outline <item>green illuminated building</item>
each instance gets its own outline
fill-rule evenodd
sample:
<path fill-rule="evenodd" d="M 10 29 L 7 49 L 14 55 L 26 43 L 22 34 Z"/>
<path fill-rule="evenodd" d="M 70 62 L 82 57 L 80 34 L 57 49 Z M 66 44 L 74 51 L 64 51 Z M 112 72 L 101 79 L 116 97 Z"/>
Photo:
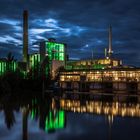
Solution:
<path fill-rule="evenodd" d="M 0 76 L 1 76 L 8 72 L 15 72 L 17 68 L 17 62 L 13 61 L 8 61 L 5 59 L 1 59 L 0 62 Z"/>
<path fill-rule="evenodd" d="M 65 57 L 65 45 L 63 44 L 52 42 L 45 42 L 46 47 L 46 51 L 49 57 L 49 60 L 57 60 L 64 61 Z"/>
<path fill-rule="evenodd" d="M 49 71 L 51 73 L 54 71 L 53 68 L 56 70 L 56 68 L 58 65 L 59 67 L 63 65 L 63 66 L 65 65 L 66 51 L 66 44 L 62 43 L 55 42 L 55 40 L 53 39 L 49 39 L 49 41 L 45 41 L 40 43 L 40 60 L 42 64 L 45 64 L 44 67 L 46 75 L 48 75 Z M 53 67 L 52 66 L 52 65 L 55 60 L 55 66 L 56 64 L 55 68 Z M 56 63 L 57 60 L 57 64 Z"/>
<path fill-rule="evenodd" d="M 31 75 L 34 79 L 35 76 L 36 78 L 39 76 L 40 70 L 40 54 L 36 54 L 38 53 L 29 55 L 29 71 Z"/>
<path fill-rule="evenodd" d="M 65 50 L 66 52 L 65 47 L 67 46 L 63 43 L 60 43 L 52 41 L 43 41 L 45 42 L 41 42 L 40 50 L 41 60 L 42 62 L 43 60 L 44 59 L 47 54 L 48 56 L 50 61 L 54 60 L 65 61 Z"/>

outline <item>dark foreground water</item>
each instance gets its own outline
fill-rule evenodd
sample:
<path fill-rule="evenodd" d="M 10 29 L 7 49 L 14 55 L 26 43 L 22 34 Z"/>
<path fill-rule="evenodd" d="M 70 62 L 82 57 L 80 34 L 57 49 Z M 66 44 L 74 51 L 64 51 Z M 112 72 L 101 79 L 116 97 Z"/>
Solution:
<path fill-rule="evenodd" d="M 43 99 L 41 98 L 33 97 L 29 99 L 24 97 L 25 98 L 10 99 L 12 98 L 6 99 L 8 98 L 1 99 L 0 108 L 1 109 L 0 116 L 0 140 L 79 140 L 136 140 L 140 140 L 140 104 L 137 102 L 133 103 L 127 102 L 110 101 L 94 100 L 91 101 L 87 100 L 77 100 L 69 99 L 47 98 Z"/>

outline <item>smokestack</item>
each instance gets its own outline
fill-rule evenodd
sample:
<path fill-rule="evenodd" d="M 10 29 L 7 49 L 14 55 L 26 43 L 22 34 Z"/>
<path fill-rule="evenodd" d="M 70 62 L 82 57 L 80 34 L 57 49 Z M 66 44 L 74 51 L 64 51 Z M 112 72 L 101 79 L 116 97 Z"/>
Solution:
<path fill-rule="evenodd" d="M 109 45 L 108 54 L 110 58 L 113 52 L 112 49 L 112 28 L 110 24 L 109 29 Z"/>
<path fill-rule="evenodd" d="M 23 60 L 24 62 L 28 62 L 28 11 L 26 10 L 24 10 L 23 15 Z"/>

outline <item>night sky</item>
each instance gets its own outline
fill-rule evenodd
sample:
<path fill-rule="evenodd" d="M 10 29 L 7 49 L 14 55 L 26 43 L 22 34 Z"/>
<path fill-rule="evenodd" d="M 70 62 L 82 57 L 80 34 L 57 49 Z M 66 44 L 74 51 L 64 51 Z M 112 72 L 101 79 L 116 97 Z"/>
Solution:
<path fill-rule="evenodd" d="M 140 66 L 140 26 L 140 0 L 0 0 L 0 56 L 5 57 L 10 50 L 18 60 L 22 58 L 22 18 L 23 10 L 26 9 L 29 11 L 29 52 L 38 52 L 38 42 L 51 37 L 56 38 L 57 41 L 67 43 L 68 47 L 68 51 L 70 58 L 75 59 L 79 59 L 90 58 L 92 54 L 92 49 L 95 58 L 103 57 L 104 50 L 108 45 L 108 28 L 111 23 L 113 30 L 113 45 L 114 57 L 121 59 L 123 59 L 125 64 L 134 65 Z"/>

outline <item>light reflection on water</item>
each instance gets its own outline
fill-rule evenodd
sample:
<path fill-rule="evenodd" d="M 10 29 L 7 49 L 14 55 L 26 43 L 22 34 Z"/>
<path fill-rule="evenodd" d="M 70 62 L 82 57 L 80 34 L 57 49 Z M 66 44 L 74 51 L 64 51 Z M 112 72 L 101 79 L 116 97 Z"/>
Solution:
<path fill-rule="evenodd" d="M 0 140 L 44 140 L 48 139 L 53 140 L 82 139 L 89 139 L 106 140 L 111 139 L 116 140 L 120 139 L 125 140 L 125 139 L 129 140 L 133 139 L 134 140 L 139 140 L 140 134 L 139 132 L 140 128 L 140 103 L 136 103 L 112 101 L 91 100 L 87 100 L 81 101 L 82 100 L 64 99 L 52 98 L 48 97 L 45 99 L 35 97 L 30 99 L 26 100 L 15 101 L 10 99 L 8 103 L 3 101 L 0 102 L 0 110 L 1 108 L 0 117 Z"/>

